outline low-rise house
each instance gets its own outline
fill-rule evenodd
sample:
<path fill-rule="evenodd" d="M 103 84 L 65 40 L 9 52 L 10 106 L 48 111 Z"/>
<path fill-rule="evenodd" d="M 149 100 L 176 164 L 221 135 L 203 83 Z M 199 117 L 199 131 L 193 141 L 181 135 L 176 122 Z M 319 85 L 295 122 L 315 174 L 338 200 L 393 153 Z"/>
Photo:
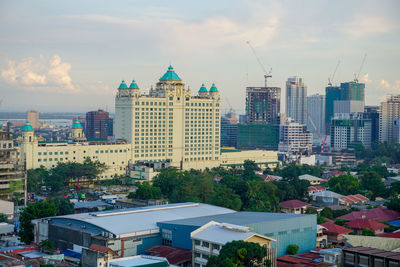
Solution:
<path fill-rule="evenodd" d="M 301 214 L 305 214 L 308 207 L 312 205 L 310 204 L 302 201 L 296 200 L 289 200 L 280 203 L 282 213 L 286 213 Z"/>
<path fill-rule="evenodd" d="M 346 175 L 347 173 L 343 171 L 335 170 L 334 171 L 330 171 L 323 174 L 322 176 L 324 179 L 328 179 L 328 180 L 333 177 L 341 175 Z"/>
<path fill-rule="evenodd" d="M 161 245 L 158 245 L 151 247 L 148 249 L 146 249 L 146 252 L 150 253 L 150 256 L 155 256 L 159 257 L 166 258 L 171 265 L 182 267 L 187 267 L 192 266 L 192 251 L 190 250 L 178 248 L 170 246 Z"/>
<path fill-rule="evenodd" d="M 328 243 L 327 236 L 324 232 L 324 230 L 328 230 L 326 228 L 320 225 L 317 225 L 317 239 L 316 246 L 317 248 L 321 248 L 325 247 Z"/>
<path fill-rule="evenodd" d="M 389 267 L 400 266 L 400 253 L 392 252 L 384 250 L 367 247 L 357 246 L 359 247 L 343 248 L 343 266 L 364 267 L 376 267 L 385 266 Z"/>
<path fill-rule="evenodd" d="M 323 233 L 327 235 L 328 239 L 328 243 L 335 245 L 340 245 L 344 244 L 345 240 L 344 235 L 347 234 L 351 233 L 353 230 L 335 224 L 331 222 L 326 222 L 319 225 L 323 226 L 326 230 L 323 230 Z"/>
<path fill-rule="evenodd" d="M 360 246 L 372 248 L 385 250 L 387 251 L 400 252 L 400 239 L 396 238 L 389 238 L 373 236 L 351 235 L 344 235 L 345 241 L 345 247 L 356 247 Z"/>
<path fill-rule="evenodd" d="M 282 177 L 274 175 L 271 175 L 267 174 L 269 175 L 259 174 L 255 174 L 259 177 L 263 179 L 265 180 L 263 181 L 269 182 L 274 181 L 278 181 L 282 180 Z"/>
<path fill-rule="evenodd" d="M 387 228 L 388 226 L 371 219 L 357 219 L 344 223 L 353 230 L 355 234 L 360 235 L 362 234 L 363 230 L 364 229 L 368 228 L 374 231 L 375 235 L 379 235 L 384 233 L 384 228 Z"/>
<path fill-rule="evenodd" d="M 277 267 L 301 267 L 305 266 L 322 267 L 330 266 L 330 264 L 325 262 L 324 261 L 324 257 L 317 252 L 306 252 L 308 253 L 303 253 L 295 255 L 288 255 L 282 256 L 277 258 Z"/>
<path fill-rule="evenodd" d="M 242 240 L 243 241 L 257 243 L 267 249 L 268 253 L 267 259 L 271 260 L 273 266 L 275 266 L 276 258 L 276 249 L 272 248 L 272 242 L 276 240 L 250 231 L 249 227 L 211 221 L 198 229 L 192 232 L 191 235 L 193 249 L 192 250 L 192 266 L 196 267 L 205 266 L 207 263 L 210 256 L 218 256 L 222 246 L 229 242 Z"/>
<path fill-rule="evenodd" d="M 311 185 L 319 185 L 320 183 L 325 181 L 325 180 L 318 177 L 307 174 L 303 174 L 305 175 L 300 175 L 298 178 L 301 180 L 305 180 L 309 181 Z"/>
<path fill-rule="evenodd" d="M 396 211 L 390 210 L 382 206 L 380 206 L 380 207 L 372 209 L 368 209 L 359 211 L 355 211 L 345 215 L 339 217 L 339 219 L 344 219 L 350 221 L 357 219 L 372 219 L 381 222 L 387 222 L 399 219 L 400 217 L 400 213 Z"/>
<path fill-rule="evenodd" d="M 327 191 L 326 190 L 326 188 L 322 186 L 318 185 L 314 186 L 310 186 L 307 188 L 308 190 L 309 195 L 311 195 L 317 192 Z"/>
<path fill-rule="evenodd" d="M 323 255 L 323 262 L 330 264 L 334 267 L 341 266 L 342 258 L 342 249 L 340 248 L 332 248 L 330 249 L 323 249 L 319 250 L 319 253 L 322 257 Z"/>

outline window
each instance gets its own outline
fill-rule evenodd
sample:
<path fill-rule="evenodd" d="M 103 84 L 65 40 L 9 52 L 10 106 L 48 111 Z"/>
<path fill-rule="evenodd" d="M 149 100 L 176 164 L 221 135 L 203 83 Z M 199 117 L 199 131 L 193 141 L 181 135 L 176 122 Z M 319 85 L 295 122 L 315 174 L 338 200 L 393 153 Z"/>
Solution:
<path fill-rule="evenodd" d="M 208 242 L 204 242 L 203 240 L 202 244 L 202 248 L 203 247 L 209 248 L 209 243 Z"/>
<path fill-rule="evenodd" d="M 201 244 L 200 240 L 195 240 L 195 245 L 200 245 Z"/>
<path fill-rule="evenodd" d="M 216 244 L 213 244 L 213 249 L 218 250 L 220 250 L 220 245 Z"/>

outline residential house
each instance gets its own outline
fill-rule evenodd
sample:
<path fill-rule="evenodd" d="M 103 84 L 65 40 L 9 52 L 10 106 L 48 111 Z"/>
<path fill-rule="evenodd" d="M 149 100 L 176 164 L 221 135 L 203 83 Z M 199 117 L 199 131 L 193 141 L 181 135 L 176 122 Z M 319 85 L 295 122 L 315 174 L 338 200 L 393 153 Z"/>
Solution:
<path fill-rule="evenodd" d="M 281 209 L 282 212 L 285 213 L 304 214 L 305 214 L 308 207 L 312 205 L 310 204 L 302 201 L 296 200 L 289 200 L 280 203 Z"/>
<path fill-rule="evenodd" d="M 324 179 L 318 178 L 318 177 L 307 174 L 303 174 L 305 175 L 300 175 L 298 178 L 301 180 L 305 180 L 309 181 L 311 185 L 318 185 L 325 181 Z"/>
<path fill-rule="evenodd" d="M 163 245 L 158 245 L 151 247 L 148 249 L 146 249 L 146 252 L 150 254 L 150 256 L 154 256 L 159 257 L 166 258 L 170 264 L 174 266 L 185 267 L 191 267 L 192 265 L 192 251 L 190 250 Z"/>
<path fill-rule="evenodd" d="M 384 228 L 387 228 L 388 226 L 371 219 L 356 219 L 345 223 L 346 225 L 352 229 L 357 235 L 361 235 L 364 229 L 368 228 L 374 231 L 375 235 L 379 235 L 384 233 Z"/>
<path fill-rule="evenodd" d="M 344 235 L 345 241 L 345 246 L 348 247 L 356 247 L 360 246 L 391 251 L 400 253 L 400 239 L 396 238 L 390 238 L 373 236 L 351 235 Z"/>
<path fill-rule="evenodd" d="M 386 207 L 380 206 L 380 207 L 372 209 L 368 209 L 359 211 L 355 211 L 345 215 L 339 217 L 339 219 L 344 219 L 350 221 L 357 219 L 372 219 L 381 222 L 387 222 L 399 219 L 400 218 L 400 214 L 399 212 L 387 209 Z"/>
<path fill-rule="evenodd" d="M 317 192 L 327 191 L 326 190 L 326 188 L 322 186 L 318 185 L 314 186 L 310 186 L 307 188 L 308 190 L 309 195 L 311 195 Z"/>
<path fill-rule="evenodd" d="M 324 262 L 324 257 L 317 252 L 306 252 L 308 253 L 303 253 L 295 255 L 288 255 L 282 256 L 277 258 L 277 267 L 301 267 L 305 266 L 316 267 L 321 267 L 330 266 L 330 265 Z"/>
<path fill-rule="evenodd" d="M 324 232 L 324 230 L 328 230 L 326 228 L 320 225 L 317 225 L 317 236 L 316 247 L 318 248 L 322 248 L 326 246 L 328 242 L 327 237 L 327 236 Z"/>
<path fill-rule="evenodd" d="M 326 230 L 323 230 L 323 233 L 327 235 L 328 239 L 328 243 L 335 245 L 340 245 L 344 244 L 345 239 L 343 235 L 353 232 L 353 230 L 335 224 L 331 222 L 326 222 L 319 225 L 323 226 Z"/>

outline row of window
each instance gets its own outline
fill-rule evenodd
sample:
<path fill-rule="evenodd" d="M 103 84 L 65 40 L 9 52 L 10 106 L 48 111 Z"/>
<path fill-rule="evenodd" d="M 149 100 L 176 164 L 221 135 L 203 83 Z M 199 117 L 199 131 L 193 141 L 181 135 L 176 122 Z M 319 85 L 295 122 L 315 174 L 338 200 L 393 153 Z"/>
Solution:
<path fill-rule="evenodd" d="M 57 151 L 55 152 L 38 152 L 38 156 L 57 155 L 67 155 L 70 153 L 67 151 Z M 125 153 L 131 149 L 110 150 L 112 149 L 108 150 L 96 150 L 95 152 L 96 154 L 101 153 Z M 86 150 L 81 151 L 84 153 L 86 153 Z M 73 151 L 74 155 L 76 152 L 77 151 Z"/>

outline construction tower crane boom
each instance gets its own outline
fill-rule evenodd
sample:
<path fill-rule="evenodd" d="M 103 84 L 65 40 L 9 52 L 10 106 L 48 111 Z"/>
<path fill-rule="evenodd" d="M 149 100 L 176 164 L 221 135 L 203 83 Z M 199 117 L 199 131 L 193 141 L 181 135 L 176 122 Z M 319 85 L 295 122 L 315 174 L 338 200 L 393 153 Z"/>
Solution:
<path fill-rule="evenodd" d="M 257 55 L 256 51 L 255 50 L 249 41 L 245 42 L 248 44 L 254 55 L 264 74 L 265 82 L 265 87 L 267 87 L 267 79 L 272 77 L 271 72 L 272 74 L 272 67 L 268 72 L 265 68 L 261 61 Z"/>
<path fill-rule="evenodd" d="M 368 54 L 364 54 L 364 56 L 362 62 L 360 66 L 360 68 L 357 74 L 354 74 L 354 82 L 358 83 L 360 74 L 361 74 L 362 69 L 365 63 L 365 62 L 367 55 Z"/>
<path fill-rule="evenodd" d="M 331 86 L 332 86 L 332 83 L 335 75 L 340 64 L 340 60 L 338 60 L 338 62 L 333 73 L 331 77 L 328 78 L 328 85 Z"/>
<path fill-rule="evenodd" d="M 322 153 L 324 150 L 324 146 L 326 145 L 326 141 L 327 137 L 326 135 L 324 139 L 322 139 L 322 137 L 316 127 L 316 126 L 313 121 L 310 115 L 306 109 L 305 112 L 311 123 L 320 140 L 321 150 Z"/>

